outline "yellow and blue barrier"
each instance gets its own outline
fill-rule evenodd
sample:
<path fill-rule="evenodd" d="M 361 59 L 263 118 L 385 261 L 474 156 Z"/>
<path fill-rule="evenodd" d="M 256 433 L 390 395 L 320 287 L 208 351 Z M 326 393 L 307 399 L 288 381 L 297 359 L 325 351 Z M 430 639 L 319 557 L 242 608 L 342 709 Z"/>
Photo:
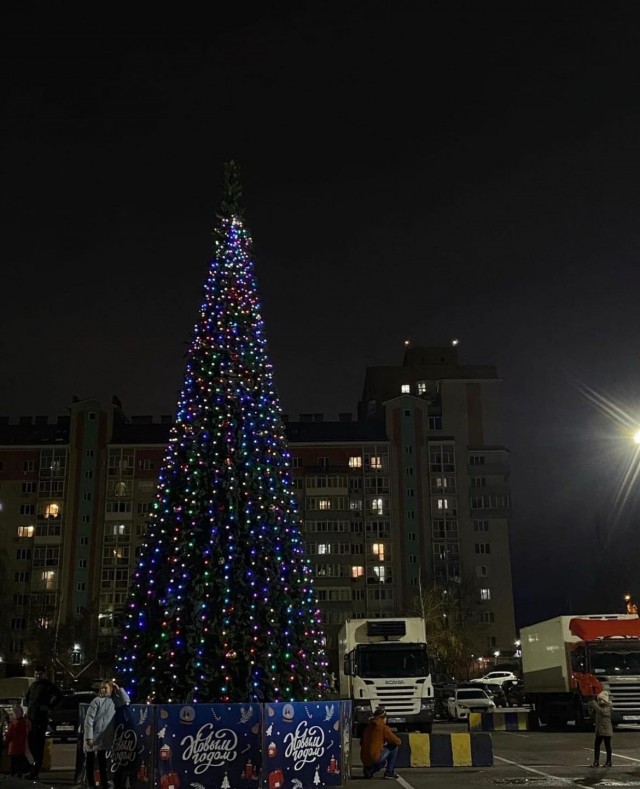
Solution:
<path fill-rule="evenodd" d="M 470 732 L 514 731 L 525 731 L 529 730 L 529 711 L 506 711 L 496 710 L 492 712 L 472 712 L 469 714 L 468 725 Z"/>
<path fill-rule="evenodd" d="M 461 732 L 457 733 L 430 734 L 416 733 L 397 733 L 401 740 L 396 764 L 396 768 L 425 767 L 476 767 L 493 765 L 493 757 L 491 735 L 487 733 L 480 733 Z"/>

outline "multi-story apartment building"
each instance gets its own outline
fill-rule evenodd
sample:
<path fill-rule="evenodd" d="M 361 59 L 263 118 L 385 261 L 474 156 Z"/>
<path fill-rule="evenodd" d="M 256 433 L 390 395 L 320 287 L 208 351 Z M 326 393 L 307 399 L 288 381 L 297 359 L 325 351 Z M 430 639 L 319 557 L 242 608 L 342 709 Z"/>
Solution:
<path fill-rule="evenodd" d="M 337 670 L 336 633 L 345 618 L 395 616 L 412 612 L 420 589 L 436 585 L 465 597 L 486 653 L 511 647 L 515 635 L 508 536 L 509 503 L 507 450 L 497 441 L 497 376 L 494 368 L 459 366 L 454 348 L 408 350 L 403 366 L 368 368 L 357 422 L 343 414 L 338 422 L 325 422 L 320 415 L 303 415 L 297 423 L 285 419 L 306 550 L 313 569 L 333 670 Z M 71 662 L 97 676 L 109 669 L 116 646 L 130 577 L 140 553 L 169 434 L 172 417 L 125 416 L 116 397 L 110 406 L 93 400 L 75 402 L 54 424 L 42 417 L 23 417 L 15 424 L 0 419 L 0 546 L 4 583 L 0 580 L 5 605 L 0 613 L 0 655 L 9 663 L 46 653 L 61 663 Z"/>

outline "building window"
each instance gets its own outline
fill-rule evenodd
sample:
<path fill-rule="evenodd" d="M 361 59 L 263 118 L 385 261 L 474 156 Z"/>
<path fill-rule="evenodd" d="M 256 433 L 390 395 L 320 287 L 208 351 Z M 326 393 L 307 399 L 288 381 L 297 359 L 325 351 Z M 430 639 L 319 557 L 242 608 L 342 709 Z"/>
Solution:
<path fill-rule="evenodd" d="M 409 409 L 404 409 L 404 416 L 407 417 L 411 417 L 411 410 Z"/>
<path fill-rule="evenodd" d="M 409 555 L 409 563 L 414 564 L 418 563 L 417 562 L 417 557 L 414 555 Z"/>
<path fill-rule="evenodd" d="M 405 446 L 405 453 L 409 455 L 412 455 L 413 453 L 413 446 L 409 445 Z"/>
<path fill-rule="evenodd" d="M 476 543 L 474 547 L 476 554 L 490 554 L 490 543 Z"/>
<path fill-rule="evenodd" d="M 443 423 L 442 416 L 429 416 L 428 419 L 428 426 L 429 430 L 439 431 L 443 429 Z"/>
<path fill-rule="evenodd" d="M 382 470 L 382 458 L 379 456 L 370 456 L 369 460 L 369 464 L 371 469 Z"/>
<path fill-rule="evenodd" d="M 381 498 L 375 498 L 370 500 L 370 509 L 373 514 L 380 515 L 384 515 L 384 500 Z"/>
<path fill-rule="evenodd" d="M 87 470 L 84 474 L 85 479 L 92 479 L 93 477 L 93 471 L 91 470 Z"/>
<path fill-rule="evenodd" d="M 349 468 L 362 468 L 362 456 L 350 456 L 348 462 Z"/>
<path fill-rule="evenodd" d="M 359 578 L 364 576 L 365 569 L 364 566 L 360 566 L 353 565 L 351 568 L 351 578 Z"/>
<path fill-rule="evenodd" d="M 473 525 L 474 531 L 479 532 L 489 532 L 489 520 L 474 520 Z"/>
<path fill-rule="evenodd" d="M 153 470 L 154 468 L 154 463 L 149 459 L 142 459 L 144 460 L 140 460 L 138 465 L 139 469 L 144 470 Z"/>
<path fill-rule="evenodd" d="M 15 582 L 20 583 L 28 583 L 30 579 L 30 571 L 19 571 L 14 574 L 14 578 Z"/>
<path fill-rule="evenodd" d="M 21 488 L 23 494 L 28 494 L 36 492 L 36 482 L 23 482 Z"/>
<path fill-rule="evenodd" d="M 485 458 L 484 456 L 476 455 L 471 455 L 469 458 L 469 464 L 472 465 L 484 465 L 485 463 Z"/>
<path fill-rule="evenodd" d="M 437 500 L 437 506 L 438 510 L 449 509 L 449 503 L 448 499 L 444 498 L 440 498 L 438 499 Z"/>
<path fill-rule="evenodd" d="M 485 477 L 470 477 L 470 487 L 475 488 L 486 487 L 486 481 L 487 481 Z"/>
<path fill-rule="evenodd" d="M 30 471 L 34 471 L 35 469 L 35 461 L 31 460 L 30 460 L 23 462 L 23 470 L 28 472 Z"/>
<path fill-rule="evenodd" d="M 376 557 L 378 561 L 384 561 L 385 557 L 385 543 L 372 543 L 372 554 Z"/>
<path fill-rule="evenodd" d="M 10 630 L 22 630 L 26 628 L 26 619 L 17 617 L 15 618 L 11 618 L 10 623 Z"/>
<path fill-rule="evenodd" d="M 483 601 L 487 601 L 491 600 L 491 592 L 489 588 L 480 588 L 480 600 Z"/>
<path fill-rule="evenodd" d="M 19 508 L 19 515 L 35 515 L 35 504 L 21 504 Z"/>
<path fill-rule="evenodd" d="M 80 559 L 78 565 L 79 569 L 83 569 L 87 568 L 87 560 L 85 559 Z"/>
<path fill-rule="evenodd" d="M 488 573 L 488 570 L 486 566 L 476 566 L 476 576 L 479 577 L 487 577 Z"/>
<path fill-rule="evenodd" d="M 88 420 L 91 421 L 95 421 L 97 416 L 96 412 L 91 412 L 88 412 Z"/>
<path fill-rule="evenodd" d="M 425 381 L 418 381 L 417 384 L 417 393 L 418 395 L 422 395 L 426 393 L 427 391 L 427 382 Z"/>
<path fill-rule="evenodd" d="M 132 503 L 127 501 L 108 501 L 106 505 L 106 513 L 128 513 L 132 511 Z"/>
<path fill-rule="evenodd" d="M 407 489 L 407 495 L 408 497 L 412 497 L 415 496 L 415 490 L 411 488 Z"/>
<path fill-rule="evenodd" d="M 88 524 L 90 521 L 90 516 L 85 514 L 81 516 L 81 522 L 84 524 Z"/>
<path fill-rule="evenodd" d="M 323 468 L 327 468 L 329 465 L 329 458 L 327 457 L 319 457 L 318 460 L 318 466 L 322 467 Z"/>
<path fill-rule="evenodd" d="M 31 553 L 31 549 L 18 549 L 16 552 L 16 560 L 30 560 L 32 555 Z"/>
<path fill-rule="evenodd" d="M 35 529 L 33 525 L 27 526 L 19 526 L 17 530 L 17 536 L 20 538 L 30 538 L 34 536 Z"/>
<path fill-rule="evenodd" d="M 76 591 L 80 592 L 84 592 L 86 589 L 86 583 L 84 582 L 78 582 L 76 585 Z"/>
<path fill-rule="evenodd" d="M 87 449 L 85 453 L 85 457 L 89 459 L 95 458 L 94 457 L 94 450 L 92 449 Z"/>
<path fill-rule="evenodd" d="M 80 538 L 80 545 L 83 546 L 87 546 L 89 543 L 89 538 L 85 536 L 84 536 Z"/>
<path fill-rule="evenodd" d="M 411 541 L 415 541 L 416 539 L 416 533 L 414 532 L 409 532 L 408 535 L 408 540 Z"/>
<path fill-rule="evenodd" d="M 318 509 L 321 510 L 330 510 L 331 508 L 331 500 L 329 499 L 318 499 Z"/>
<path fill-rule="evenodd" d="M 92 497 L 92 496 L 90 492 L 86 492 L 84 493 L 83 494 L 83 500 L 89 502 L 87 501 L 91 501 Z"/>
<path fill-rule="evenodd" d="M 402 384 L 401 387 L 401 393 L 404 394 L 409 394 L 411 390 L 410 384 Z"/>
<path fill-rule="evenodd" d="M 484 624 L 489 624 L 494 623 L 495 620 L 494 613 L 490 611 L 480 611 L 480 622 Z"/>

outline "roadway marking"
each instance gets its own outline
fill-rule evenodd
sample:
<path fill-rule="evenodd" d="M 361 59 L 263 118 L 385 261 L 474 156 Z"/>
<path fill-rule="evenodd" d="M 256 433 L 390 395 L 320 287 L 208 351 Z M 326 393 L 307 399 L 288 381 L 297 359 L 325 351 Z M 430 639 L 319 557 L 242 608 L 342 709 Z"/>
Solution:
<path fill-rule="evenodd" d="M 404 788 L 405 789 L 414 789 L 414 787 L 407 781 L 401 776 L 398 776 L 397 781 L 397 783 L 401 784 Z"/>
<path fill-rule="evenodd" d="M 634 762 L 640 762 L 640 758 L 631 757 L 620 754 L 617 753 L 612 751 L 612 755 L 617 758 L 620 758 L 627 759 Z M 593 748 L 584 748 L 584 750 L 586 750 L 592 753 L 593 753 Z"/>
<path fill-rule="evenodd" d="M 551 774 L 531 767 L 526 766 L 514 761 L 494 755 L 494 759 L 510 764 L 519 768 L 542 776 L 553 781 L 565 784 L 574 784 L 573 780 L 556 776 Z"/>

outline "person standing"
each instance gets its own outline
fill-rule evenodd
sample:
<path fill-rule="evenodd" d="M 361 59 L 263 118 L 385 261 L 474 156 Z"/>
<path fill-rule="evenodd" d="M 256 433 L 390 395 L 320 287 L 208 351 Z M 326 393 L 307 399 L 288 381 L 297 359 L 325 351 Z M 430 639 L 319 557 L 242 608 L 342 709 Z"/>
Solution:
<path fill-rule="evenodd" d="M 613 732 L 612 721 L 612 705 L 608 691 L 601 691 L 594 702 L 593 699 L 590 703 L 595 715 L 594 760 L 591 767 L 600 767 L 599 761 L 601 745 L 604 742 L 606 757 L 605 767 L 612 767 L 612 757 L 611 740 Z"/>
<path fill-rule="evenodd" d="M 109 783 L 107 766 L 106 753 L 113 745 L 115 725 L 114 719 L 116 707 L 124 706 L 130 702 L 128 694 L 113 681 L 102 681 L 98 696 L 90 702 L 85 716 L 84 725 L 84 748 L 86 760 L 85 765 L 88 789 L 95 789 L 95 762 L 97 757 L 101 789 L 107 789 Z"/>
<path fill-rule="evenodd" d="M 364 778 L 373 778 L 374 773 L 386 766 L 384 778 L 389 779 L 395 779 L 399 777 L 395 771 L 395 766 L 398 752 L 397 747 L 402 742 L 387 725 L 387 713 L 383 707 L 378 707 L 374 712 L 362 734 L 360 755 L 364 770 Z"/>
<path fill-rule="evenodd" d="M 27 717 L 31 727 L 29 737 L 29 746 L 34 762 L 33 767 L 26 777 L 30 779 L 37 779 L 42 765 L 47 727 L 49 722 L 49 712 L 62 700 L 63 694 L 59 687 L 49 680 L 45 674 L 44 666 L 37 666 L 34 672 L 35 680 L 30 686 L 23 702 L 27 708 Z"/>
<path fill-rule="evenodd" d="M 29 772 L 30 766 L 27 757 L 30 726 L 29 722 L 24 716 L 24 711 L 21 705 L 17 704 L 13 708 L 14 719 L 10 722 L 5 736 L 5 740 L 8 745 L 8 753 L 11 763 L 11 775 L 20 778 Z"/>

